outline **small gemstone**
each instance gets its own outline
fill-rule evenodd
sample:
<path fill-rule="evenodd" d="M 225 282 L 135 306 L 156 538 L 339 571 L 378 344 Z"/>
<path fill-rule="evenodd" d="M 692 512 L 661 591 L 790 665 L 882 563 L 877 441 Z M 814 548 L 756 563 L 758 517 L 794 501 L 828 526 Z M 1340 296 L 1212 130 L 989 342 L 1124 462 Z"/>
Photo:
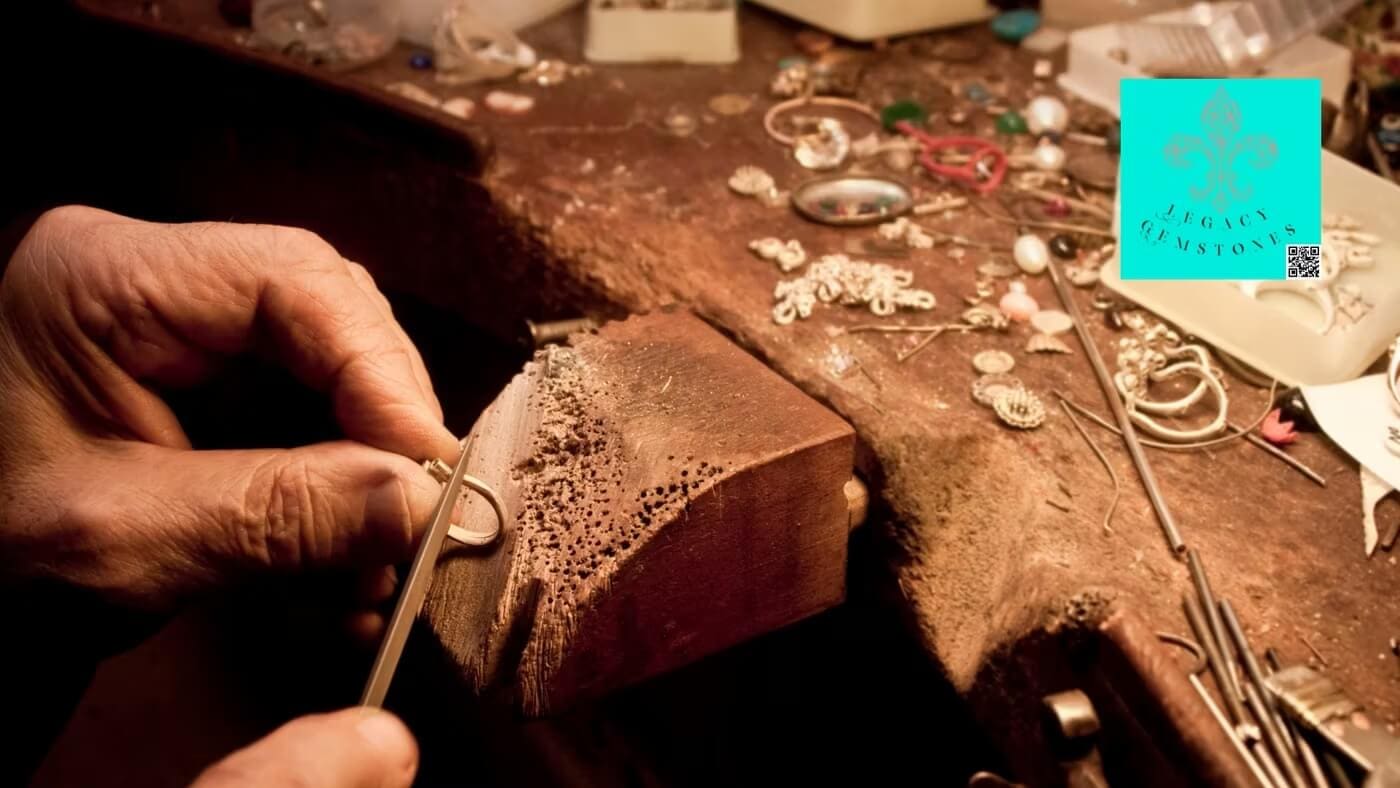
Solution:
<path fill-rule="evenodd" d="M 1020 113 L 1013 111 L 1008 111 L 996 117 L 996 128 L 999 133 L 1008 135 L 1017 134 L 1023 134 L 1028 132 L 1028 127 L 1025 119 Z"/>
<path fill-rule="evenodd" d="M 416 70 L 425 70 L 433 68 L 433 59 L 430 54 L 419 52 L 410 56 L 409 61 L 410 67 Z"/>
<path fill-rule="evenodd" d="M 1318 431 L 1319 427 L 1304 397 L 1299 389 L 1295 388 L 1283 390 L 1276 398 L 1274 404 L 1281 411 L 1280 420 L 1293 422 L 1294 428 L 1299 431 L 1312 432 Z"/>
<path fill-rule="evenodd" d="M 1000 38 L 1012 42 L 1019 42 L 1037 29 L 1040 24 L 1040 16 L 1037 11 L 1026 9 L 1020 9 L 1002 13 L 993 18 L 991 22 L 992 31 Z"/>
<path fill-rule="evenodd" d="M 991 99 L 991 95 L 985 87 L 980 83 L 975 82 L 968 85 L 965 90 L 966 97 L 971 100 L 978 103 L 983 103 Z"/>
<path fill-rule="evenodd" d="M 1050 251 L 1057 257 L 1061 259 L 1073 259 L 1077 253 L 1078 249 L 1076 242 L 1068 236 L 1062 234 L 1052 237 L 1049 243 Z"/>
<path fill-rule="evenodd" d="M 883 126 L 890 131 L 894 131 L 898 122 L 907 121 L 915 126 L 924 125 L 928 115 L 927 110 L 920 104 L 911 100 L 901 100 L 890 104 L 881 109 L 880 116 Z"/>

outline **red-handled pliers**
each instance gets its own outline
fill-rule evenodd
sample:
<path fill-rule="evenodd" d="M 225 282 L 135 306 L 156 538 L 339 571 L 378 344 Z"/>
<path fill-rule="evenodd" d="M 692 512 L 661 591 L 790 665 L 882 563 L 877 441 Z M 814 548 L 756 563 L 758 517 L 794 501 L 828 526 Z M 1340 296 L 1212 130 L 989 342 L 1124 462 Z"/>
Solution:
<path fill-rule="evenodd" d="M 961 136 L 933 136 L 915 127 L 908 121 L 900 121 L 894 125 L 897 130 L 917 141 L 921 148 L 919 163 L 930 172 L 966 183 L 981 195 L 996 190 L 1004 178 L 1008 167 L 1007 153 L 995 143 L 979 137 Z M 950 148 L 965 152 L 970 157 L 966 163 L 959 165 L 948 165 L 937 162 L 932 154 L 936 151 Z M 984 161 L 988 162 L 990 169 L 984 180 L 977 166 Z"/>

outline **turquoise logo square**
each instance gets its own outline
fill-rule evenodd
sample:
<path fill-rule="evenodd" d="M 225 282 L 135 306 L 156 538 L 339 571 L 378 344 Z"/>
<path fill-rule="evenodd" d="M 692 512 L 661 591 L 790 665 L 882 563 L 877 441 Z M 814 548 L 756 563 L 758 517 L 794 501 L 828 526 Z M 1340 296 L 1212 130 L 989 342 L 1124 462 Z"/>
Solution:
<path fill-rule="evenodd" d="M 1121 81 L 1120 227 L 1120 268 L 1123 279 L 1277 280 L 1287 278 L 1287 246 L 1321 243 L 1321 91 L 1319 79 L 1241 79 L 1125 79 Z"/>

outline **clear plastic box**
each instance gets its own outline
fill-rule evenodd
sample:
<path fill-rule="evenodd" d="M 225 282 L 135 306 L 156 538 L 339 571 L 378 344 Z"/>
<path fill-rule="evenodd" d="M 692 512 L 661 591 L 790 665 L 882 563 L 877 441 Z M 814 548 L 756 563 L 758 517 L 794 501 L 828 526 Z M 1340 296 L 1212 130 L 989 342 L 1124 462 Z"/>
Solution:
<path fill-rule="evenodd" d="M 1124 78 L 1138 78 L 1150 76 L 1141 69 L 1113 58 L 1114 51 L 1125 47 L 1119 24 L 1106 24 L 1079 30 L 1070 34 L 1066 69 L 1057 79 L 1061 87 L 1117 115 L 1119 111 L 1119 81 Z M 1321 80 L 1322 97 L 1337 106 L 1344 106 L 1347 86 L 1351 78 L 1352 57 L 1349 49 L 1316 35 L 1307 35 L 1274 52 L 1263 64 L 1258 76 L 1281 78 L 1317 78 Z M 1183 24 L 1190 19 L 1190 9 L 1153 15 L 1148 20 Z"/>

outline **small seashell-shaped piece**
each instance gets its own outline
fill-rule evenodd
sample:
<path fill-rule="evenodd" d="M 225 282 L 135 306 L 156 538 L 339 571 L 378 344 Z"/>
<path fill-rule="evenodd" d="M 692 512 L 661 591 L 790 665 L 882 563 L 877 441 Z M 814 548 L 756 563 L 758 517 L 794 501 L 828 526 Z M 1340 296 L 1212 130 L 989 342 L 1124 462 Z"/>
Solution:
<path fill-rule="evenodd" d="M 1034 353 L 1072 354 L 1072 350 L 1067 344 L 1056 336 L 1040 333 L 1036 333 L 1031 336 L 1025 347 L 1026 352 Z"/>
<path fill-rule="evenodd" d="M 1002 313 L 1010 320 L 1024 322 L 1031 319 L 1039 310 L 1037 302 L 1026 292 L 1024 284 L 1020 282 L 1011 282 L 1007 293 L 1001 297 L 998 305 Z"/>
<path fill-rule="evenodd" d="M 754 196 L 771 191 L 775 188 L 775 183 L 771 175 L 757 167 L 746 165 L 737 168 L 728 180 L 728 185 L 731 190 L 739 194 L 747 196 Z"/>
<path fill-rule="evenodd" d="M 1046 411 L 1043 402 L 1034 394 L 1022 388 L 1002 392 L 994 401 L 993 408 L 1002 422 L 1013 428 L 1027 430 L 1040 426 L 1045 421 Z"/>

